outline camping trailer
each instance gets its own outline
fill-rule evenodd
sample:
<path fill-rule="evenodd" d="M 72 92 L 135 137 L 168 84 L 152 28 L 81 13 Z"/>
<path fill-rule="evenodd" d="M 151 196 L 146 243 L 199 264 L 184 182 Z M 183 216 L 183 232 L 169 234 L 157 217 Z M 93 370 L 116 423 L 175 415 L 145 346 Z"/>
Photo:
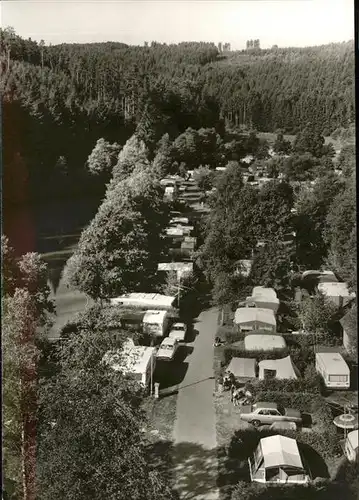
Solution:
<path fill-rule="evenodd" d="M 118 297 L 110 299 L 110 304 L 114 306 L 133 308 L 148 309 L 170 309 L 174 307 L 175 300 L 175 296 L 167 296 L 155 293 L 129 293 Z"/>
<path fill-rule="evenodd" d="M 349 389 L 350 385 L 350 369 L 340 353 L 334 352 L 316 352 L 316 369 L 322 376 L 326 387 L 332 389 Z"/>
<path fill-rule="evenodd" d="M 248 307 L 239 307 L 235 313 L 234 323 L 238 325 L 239 331 L 244 332 L 248 332 L 256 330 L 263 330 L 268 331 L 272 333 L 276 333 L 276 320 L 274 311 L 269 309 L 262 308 L 256 307 L 252 308 Z"/>
<path fill-rule="evenodd" d="M 168 311 L 164 310 L 147 310 L 143 317 L 143 333 L 153 336 L 160 337 L 164 337 L 168 329 L 169 323 L 169 316 Z"/>
<path fill-rule="evenodd" d="M 112 352 L 105 353 L 104 362 L 116 371 L 120 371 L 125 375 L 131 374 L 143 387 L 148 387 L 152 380 L 156 364 L 156 353 L 157 351 L 155 347 L 137 346 L 134 345 L 130 342 L 124 346 L 122 351 Z"/>
<path fill-rule="evenodd" d="M 246 301 L 247 303 L 247 307 L 254 307 L 273 310 L 274 313 L 277 313 L 279 306 L 279 300 L 276 293 L 274 289 L 270 288 L 267 288 L 260 286 L 253 287 L 252 296 L 247 297 Z"/>

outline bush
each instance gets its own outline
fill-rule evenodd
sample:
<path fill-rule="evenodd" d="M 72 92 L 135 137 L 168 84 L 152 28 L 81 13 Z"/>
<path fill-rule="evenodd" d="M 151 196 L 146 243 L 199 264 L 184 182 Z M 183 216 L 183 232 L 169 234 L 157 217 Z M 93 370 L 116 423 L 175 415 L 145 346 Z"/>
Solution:
<path fill-rule="evenodd" d="M 239 332 L 237 328 L 228 326 L 219 326 L 217 330 L 217 336 L 228 343 L 231 343 L 239 341 L 243 341 L 245 336 L 243 332 Z"/>
<path fill-rule="evenodd" d="M 254 393 L 269 391 L 278 391 L 281 393 L 294 393 L 296 392 L 301 393 L 305 393 L 320 394 L 321 390 L 321 385 L 320 378 L 315 375 L 314 377 L 311 377 L 299 379 L 275 379 L 257 380 L 253 382 L 250 386 L 249 390 Z"/>
<path fill-rule="evenodd" d="M 321 345 L 332 346 L 336 346 L 338 343 L 338 337 L 331 336 L 325 333 L 318 334 L 310 333 L 294 334 L 288 333 L 283 333 L 282 335 L 285 339 L 288 345 L 294 345 L 299 346 L 303 348 L 309 348 L 314 346 L 318 344 Z"/>
<path fill-rule="evenodd" d="M 232 492 L 231 500 L 336 500 L 341 497 L 344 500 L 354 500 L 355 496 L 352 497 L 344 492 L 341 485 L 324 480 L 316 484 L 297 485 L 293 484 L 289 486 L 284 484 L 272 485 L 266 485 L 255 483 L 248 483 L 241 481 L 235 486 Z"/>
<path fill-rule="evenodd" d="M 299 393 L 287 391 L 267 390 L 260 390 L 256 391 L 254 385 L 253 393 L 255 401 L 273 401 L 285 407 L 294 408 L 302 412 L 315 413 L 316 409 L 320 406 L 324 406 L 327 408 L 328 406 L 324 399 L 316 392 L 308 392 Z M 332 423 L 331 412 L 329 421 Z M 316 404 L 320 405 L 318 407 L 314 405 Z"/>

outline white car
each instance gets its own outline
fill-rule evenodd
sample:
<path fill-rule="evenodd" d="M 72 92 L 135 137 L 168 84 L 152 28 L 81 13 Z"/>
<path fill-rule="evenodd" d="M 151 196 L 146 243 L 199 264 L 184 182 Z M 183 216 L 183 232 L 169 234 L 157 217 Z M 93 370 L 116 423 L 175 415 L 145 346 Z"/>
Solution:
<path fill-rule="evenodd" d="M 157 359 L 172 361 L 178 348 L 178 340 L 173 338 L 167 337 L 161 343 L 158 350 L 156 355 Z"/>
<path fill-rule="evenodd" d="M 187 326 L 185 323 L 179 322 L 175 322 L 170 329 L 169 338 L 175 339 L 179 341 L 184 341 L 187 333 Z"/>

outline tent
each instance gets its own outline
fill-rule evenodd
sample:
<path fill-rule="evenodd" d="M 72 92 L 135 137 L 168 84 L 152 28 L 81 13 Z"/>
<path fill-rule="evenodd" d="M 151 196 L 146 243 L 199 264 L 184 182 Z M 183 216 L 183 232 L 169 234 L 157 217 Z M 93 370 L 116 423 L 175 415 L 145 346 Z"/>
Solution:
<path fill-rule="evenodd" d="M 287 346 L 284 338 L 280 335 L 256 334 L 248 334 L 244 340 L 244 344 L 245 350 L 268 350 L 283 349 Z"/>
<path fill-rule="evenodd" d="M 256 378 L 255 370 L 255 366 L 256 362 L 255 359 L 245 358 L 233 357 L 230 362 L 227 369 L 229 371 L 237 378 Z"/>
<path fill-rule="evenodd" d="M 303 469 L 303 466 L 296 441 L 295 439 L 279 435 L 275 435 L 260 439 L 260 443 L 264 458 L 264 464 L 266 468 L 281 465 L 286 465 Z"/>
<path fill-rule="evenodd" d="M 281 359 L 271 360 L 264 360 L 259 362 L 259 379 L 264 379 L 268 376 L 270 371 L 272 373 L 274 378 L 281 379 L 297 379 L 300 374 L 298 370 L 293 363 L 290 356 Z"/>
<path fill-rule="evenodd" d="M 256 482 L 265 483 L 307 483 L 309 479 L 309 475 L 305 471 L 296 440 L 282 435 L 274 435 L 261 439 L 253 456 L 249 461 L 251 480 Z"/>

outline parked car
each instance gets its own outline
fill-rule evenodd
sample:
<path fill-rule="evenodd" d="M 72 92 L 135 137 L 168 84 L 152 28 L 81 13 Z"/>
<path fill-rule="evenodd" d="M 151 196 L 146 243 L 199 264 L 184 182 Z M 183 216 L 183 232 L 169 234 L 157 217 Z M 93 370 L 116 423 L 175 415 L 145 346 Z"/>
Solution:
<path fill-rule="evenodd" d="M 262 424 L 270 424 L 281 421 L 294 422 L 300 424 L 302 423 L 302 417 L 300 412 L 296 410 L 282 407 L 282 406 L 275 403 L 263 402 L 259 402 L 253 405 L 242 406 L 240 414 L 241 419 L 248 422 L 257 427 Z"/>
<path fill-rule="evenodd" d="M 187 333 L 187 325 L 181 322 L 177 322 L 172 325 L 172 326 L 170 330 L 169 337 L 178 340 L 179 342 L 185 340 Z"/>
<path fill-rule="evenodd" d="M 157 359 L 165 360 L 172 361 L 178 348 L 178 340 L 173 338 L 167 337 L 161 342 L 161 343 L 157 352 Z"/>

